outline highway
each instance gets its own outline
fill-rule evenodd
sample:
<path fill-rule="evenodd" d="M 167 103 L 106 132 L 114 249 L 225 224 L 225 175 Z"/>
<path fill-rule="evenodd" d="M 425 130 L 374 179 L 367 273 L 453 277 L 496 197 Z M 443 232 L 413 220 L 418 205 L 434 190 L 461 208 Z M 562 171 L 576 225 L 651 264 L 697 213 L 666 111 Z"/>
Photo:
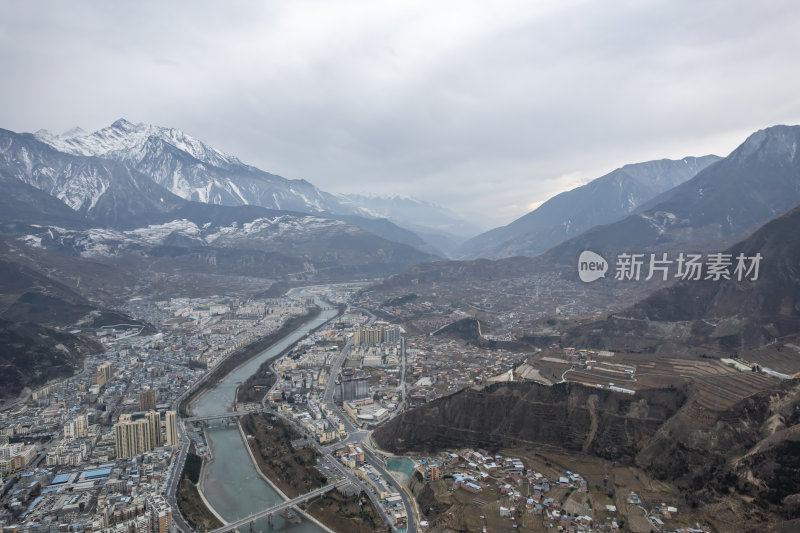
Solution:
<path fill-rule="evenodd" d="M 173 523 L 182 531 L 188 533 L 194 533 L 194 531 L 184 518 L 177 503 L 176 495 L 180 479 L 190 445 L 189 439 L 185 432 L 182 422 L 178 420 L 178 430 L 181 443 L 170 471 L 170 474 L 165 492 L 165 496 L 170 507 L 174 510 L 173 514 Z"/>
<path fill-rule="evenodd" d="M 348 438 L 329 447 L 317 447 L 320 452 L 327 455 L 349 443 L 359 444 L 364 451 L 368 466 L 381 475 L 384 480 L 393 487 L 402 498 L 407 518 L 407 533 L 416 533 L 416 523 L 414 507 L 403 487 L 384 469 L 382 460 L 370 451 L 363 443 L 370 433 L 356 426 L 349 415 L 343 412 L 333 401 L 336 379 L 344 362 L 352 348 L 352 339 L 349 339 L 342 351 L 332 363 L 330 375 L 323 398 L 325 403 L 331 408 L 342 421 L 348 434 Z M 405 382 L 405 353 L 403 353 L 402 361 L 401 384 L 402 401 L 397 410 L 398 413 L 405 402 L 406 391 Z M 376 499 L 371 488 L 361 485 L 379 511 L 383 511 L 383 507 Z M 371 317 L 366 325 L 371 325 L 376 319 L 375 315 L 365 309 L 359 309 Z M 388 524 L 393 524 L 383 512 L 381 512 Z"/>

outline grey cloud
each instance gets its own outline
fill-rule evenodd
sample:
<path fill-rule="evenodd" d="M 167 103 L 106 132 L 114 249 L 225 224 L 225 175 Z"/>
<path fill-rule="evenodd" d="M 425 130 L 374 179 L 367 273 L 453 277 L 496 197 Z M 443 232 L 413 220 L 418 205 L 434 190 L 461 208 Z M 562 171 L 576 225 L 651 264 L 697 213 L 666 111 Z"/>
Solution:
<path fill-rule="evenodd" d="M 774 124 L 800 122 L 800 95 L 795 55 L 800 46 L 800 8 L 793 2 L 684 2 L 557 2 L 461 3 L 290 2 L 285 4 L 237 2 L 6 3 L 0 26 L 0 57 L 5 81 L 0 86 L 0 126 L 20 131 L 100 128 L 119 117 L 178 127 L 272 173 L 306 179 L 329 191 L 397 193 L 417 196 L 500 224 L 524 213 L 528 206 L 575 184 L 575 175 L 592 178 L 623 164 L 648 159 L 730 151 L 750 131 Z"/>

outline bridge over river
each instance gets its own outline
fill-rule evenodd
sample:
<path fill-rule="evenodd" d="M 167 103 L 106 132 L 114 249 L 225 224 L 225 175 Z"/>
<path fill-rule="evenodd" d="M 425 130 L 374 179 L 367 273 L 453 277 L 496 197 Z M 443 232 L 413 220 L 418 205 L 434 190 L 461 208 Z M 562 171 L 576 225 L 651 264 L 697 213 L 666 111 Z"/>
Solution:
<path fill-rule="evenodd" d="M 254 521 L 288 509 L 298 504 L 303 503 L 328 492 L 338 487 L 350 483 L 345 478 L 335 483 L 329 484 L 320 488 L 295 498 L 250 515 L 221 527 L 214 530 L 210 533 L 220 533 L 232 531 L 249 523 Z"/>
<path fill-rule="evenodd" d="M 240 417 L 252 414 L 263 413 L 264 409 L 250 409 L 252 410 L 232 411 L 222 413 L 197 416 L 183 418 L 183 422 L 195 422 L 215 420 Z"/>

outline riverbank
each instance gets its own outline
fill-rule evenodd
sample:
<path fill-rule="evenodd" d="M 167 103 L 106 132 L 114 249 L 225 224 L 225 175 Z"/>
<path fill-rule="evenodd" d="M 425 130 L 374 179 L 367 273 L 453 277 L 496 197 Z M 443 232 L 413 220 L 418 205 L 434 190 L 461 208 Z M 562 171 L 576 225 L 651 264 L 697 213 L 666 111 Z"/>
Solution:
<path fill-rule="evenodd" d="M 265 507 L 285 501 L 280 488 L 264 479 L 250 456 L 250 451 L 243 440 L 239 429 L 227 424 L 211 424 L 205 431 L 207 445 L 217 460 L 205 464 L 202 487 L 203 495 L 211 507 L 226 520 L 230 521 L 262 511 Z M 326 303 L 316 299 L 316 306 L 313 312 L 294 318 L 293 324 L 284 324 L 281 328 L 259 343 L 261 349 L 251 357 L 241 357 L 235 367 L 229 361 L 223 371 L 218 369 L 216 375 L 201 386 L 187 394 L 183 407 L 185 411 L 191 408 L 193 413 L 199 415 L 212 415 L 232 408 L 238 388 L 266 361 L 274 360 L 281 353 L 301 340 L 310 332 L 315 330 L 334 318 L 338 313 Z M 317 533 L 328 530 L 311 517 L 298 525 L 275 515 L 275 526 L 285 531 L 295 533 Z M 256 521 L 255 527 L 267 530 L 270 525 L 266 518 Z"/>
<path fill-rule="evenodd" d="M 194 453 L 193 447 L 187 456 L 181 475 L 176 496 L 180 512 L 189 524 L 197 531 L 206 531 L 225 525 L 225 521 L 213 508 L 202 493 L 202 483 L 206 462 Z"/>
<path fill-rule="evenodd" d="M 241 417 L 239 425 L 245 439 L 246 445 L 251 454 L 255 456 L 256 467 L 264 475 L 285 494 L 292 498 L 324 486 L 328 480 L 316 467 L 317 459 L 322 456 L 312 446 L 295 448 L 291 442 L 303 439 L 301 435 L 286 422 L 274 415 L 254 414 Z"/>
<path fill-rule="evenodd" d="M 286 501 L 290 499 L 261 469 L 247 437 L 244 432 L 241 423 L 237 423 L 243 443 L 244 443 L 255 469 L 263 480 L 269 484 L 278 494 L 282 498 Z M 294 508 L 306 519 L 313 522 L 319 527 L 328 533 L 337 533 L 315 518 L 298 507 Z"/>
<path fill-rule="evenodd" d="M 277 380 L 277 376 L 272 368 L 273 363 L 288 353 L 295 348 L 296 342 L 287 347 L 278 354 L 264 361 L 255 372 L 244 381 L 237 389 L 235 395 L 236 403 L 261 403 L 267 393 Z M 333 318 L 308 331 L 310 335 L 325 326 Z M 340 306 L 336 316 L 334 318 L 341 316 L 344 308 Z"/>
<path fill-rule="evenodd" d="M 235 395 L 236 403 L 260 403 L 271 387 L 277 382 L 277 377 L 271 368 L 272 364 L 294 348 L 295 343 L 282 351 L 280 354 L 265 361 L 260 365 L 256 372 L 246 379 L 237 389 Z"/>
<path fill-rule="evenodd" d="M 180 402 L 178 408 L 180 416 L 188 417 L 194 403 L 200 399 L 204 394 L 215 387 L 222 379 L 242 366 L 277 342 L 305 324 L 320 315 L 321 309 L 317 306 L 313 306 L 307 313 L 290 318 L 277 330 L 234 352 L 210 371 L 203 379 L 200 385 Z"/>
<path fill-rule="evenodd" d="M 216 517 L 222 525 L 228 523 L 214 508 L 206 498 L 204 494 L 205 481 L 205 477 L 208 466 L 214 461 L 213 448 L 214 447 L 208 446 L 209 455 L 202 458 L 201 457 L 202 465 L 200 470 L 199 481 L 196 485 L 198 490 L 199 495 L 208 511 Z M 208 440 L 206 436 L 206 443 Z"/>
<path fill-rule="evenodd" d="M 302 437 L 287 422 L 273 415 L 248 415 L 238 424 L 241 436 L 247 447 L 250 457 L 260 476 L 278 492 L 285 501 L 325 485 L 327 481 L 315 466 L 320 454 L 312 447 L 295 449 L 291 443 Z M 372 533 L 384 530 L 382 521 L 366 496 L 357 495 L 347 496 L 333 491 L 308 503 L 306 510 L 301 513 L 331 533 Z"/>

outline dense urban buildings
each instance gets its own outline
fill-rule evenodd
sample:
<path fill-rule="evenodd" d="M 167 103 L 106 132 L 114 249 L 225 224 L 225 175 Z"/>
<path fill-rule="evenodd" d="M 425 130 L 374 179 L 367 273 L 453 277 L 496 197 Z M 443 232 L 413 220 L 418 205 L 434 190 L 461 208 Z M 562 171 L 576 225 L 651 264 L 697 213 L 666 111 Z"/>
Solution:
<path fill-rule="evenodd" d="M 305 302 L 295 298 L 253 300 L 234 298 L 179 298 L 160 301 L 133 299 L 126 311 L 158 327 L 156 332 L 143 333 L 140 327 L 99 328 L 91 333 L 104 349 L 86 359 L 86 372 L 65 380 L 48 383 L 0 412 L 0 525 L 20 532 L 55 530 L 67 522 L 73 531 L 101 531 L 111 533 L 134 531 L 172 531 L 175 508 L 162 496 L 167 485 L 181 469 L 176 452 L 181 445 L 176 400 L 196 381 L 239 348 L 278 329 L 287 319 L 305 312 Z"/>

